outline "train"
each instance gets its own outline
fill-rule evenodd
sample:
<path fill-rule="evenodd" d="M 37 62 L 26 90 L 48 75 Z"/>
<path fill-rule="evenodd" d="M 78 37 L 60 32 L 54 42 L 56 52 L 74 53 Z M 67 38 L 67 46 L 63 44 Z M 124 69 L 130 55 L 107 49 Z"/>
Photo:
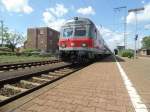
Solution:
<path fill-rule="evenodd" d="M 90 19 L 81 17 L 74 17 L 73 19 L 67 20 L 61 28 L 59 42 L 58 41 L 59 49 L 59 55 L 60 59 L 64 61 L 77 62 L 87 62 L 92 61 L 98 58 L 106 56 L 111 54 L 111 52 L 110 50 L 99 31 L 96 27 L 96 26 Z"/>

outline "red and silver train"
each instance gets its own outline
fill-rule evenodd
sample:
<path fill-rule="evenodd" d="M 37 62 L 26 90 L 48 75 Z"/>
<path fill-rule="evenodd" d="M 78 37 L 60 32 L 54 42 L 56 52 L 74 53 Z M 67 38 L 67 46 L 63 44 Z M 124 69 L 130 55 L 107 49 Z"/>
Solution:
<path fill-rule="evenodd" d="M 69 20 L 61 27 L 61 31 L 59 41 L 59 55 L 62 60 L 67 61 L 79 61 L 77 62 L 93 60 L 97 58 L 102 56 L 111 54 L 111 52 L 107 46 L 100 33 L 94 24 L 91 20 L 87 18 L 76 17 L 73 19 Z"/>

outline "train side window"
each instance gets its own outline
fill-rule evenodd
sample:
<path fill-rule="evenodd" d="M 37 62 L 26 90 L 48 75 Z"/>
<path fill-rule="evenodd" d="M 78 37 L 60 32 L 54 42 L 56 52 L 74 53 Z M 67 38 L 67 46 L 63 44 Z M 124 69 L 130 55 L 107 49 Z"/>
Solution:
<path fill-rule="evenodd" d="M 90 33 L 91 31 L 91 36 L 92 38 L 96 38 L 96 34 L 97 36 L 96 32 L 97 32 L 94 26 L 92 24 L 91 28 Z"/>
<path fill-rule="evenodd" d="M 95 37 L 97 40 L 97 30 L 95 28 Z"/>

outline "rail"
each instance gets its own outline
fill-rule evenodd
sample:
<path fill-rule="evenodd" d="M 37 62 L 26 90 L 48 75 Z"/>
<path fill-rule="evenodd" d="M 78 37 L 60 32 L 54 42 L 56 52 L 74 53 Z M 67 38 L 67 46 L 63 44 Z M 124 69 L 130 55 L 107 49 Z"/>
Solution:
<path fill-rule="evenodd" d="M 46 61 L 41 61 L 27 62 L 15 63 L 11 63 L 7 64 L 9 63 L 0 64 L 0 71 L 4 71 L 12 69 L 24 68 L 27 67 L 38 66 L 48 64 L 60 62 L 60 60 L 48 60 Z"/>

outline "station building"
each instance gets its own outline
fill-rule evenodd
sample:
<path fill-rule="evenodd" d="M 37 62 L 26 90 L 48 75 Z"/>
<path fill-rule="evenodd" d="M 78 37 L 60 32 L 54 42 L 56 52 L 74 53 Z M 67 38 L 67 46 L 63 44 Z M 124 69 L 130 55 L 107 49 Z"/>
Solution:
<path fill-rule="evenodd" d="M 144 56 L 150 56 L 150 49 L 140 49 L 139 51 L 139 55 Z"/>
<path fill-rule="evenodd" d="M 37 28 L 28 28 L 27 31 L 27 41 L 26 41 L 24 46 L 25 48 L 38 49 L 45 52 L 49 52 L 53 53 L 57 51 L 55 50 L 58 50 L 58 45 L 57 45 L 60 33 L 57 31 L 48 27 L 39 27 Z"/>

